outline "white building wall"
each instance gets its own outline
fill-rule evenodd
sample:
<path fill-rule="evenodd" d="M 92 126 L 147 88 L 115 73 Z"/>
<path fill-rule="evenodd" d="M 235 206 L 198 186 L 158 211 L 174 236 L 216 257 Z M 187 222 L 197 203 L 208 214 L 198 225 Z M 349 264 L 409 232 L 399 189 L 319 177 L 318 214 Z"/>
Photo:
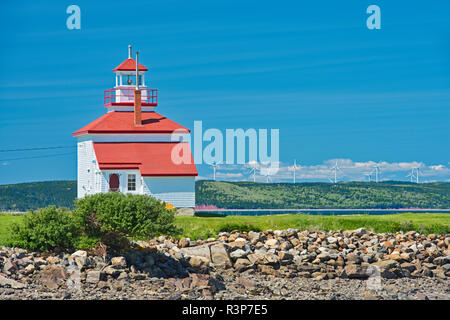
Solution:
<path fill-rule="evenodd" d="M 80 141 L 77 145 L 77 196 L 80 198 L 84 197 L 85 195 L 92 194 L 99 192 L 100 188 L 99 179 L 99 172 L 94 149 L 92 141 Z"/>
<path fill-rule="evenodd" d="M 156 198 L 171 204 L 177 207 L 195 207 L 195 177 L 144 177 L 144 192 Z"/>
<path fill-rule="evenodd" d="M 87 195 L 98 193 L 105 193 L 109 192 L 109 176 L 113 173 L 119 174 L 119 178 L 120 192 L 126 193 L 143 194 L 149 195 L 173 205 L 178 208 L 185 207 L 195 208 L 195 176 L 183 177 L 174 177 L 170 176 L 162 177 L 141 177 L 139 170 L 104 170 L 100 171 L 98 165 L 92 140 L 79 139 L 77 150 L 77 181 L 77 197 L 81 198 Z M 131 192 L 127 190 L 127 178 L 128 174 L 136 174 L 136 191 Z M 167 138 L 159 136 L 163 139 Z M 103 140 L 102 137 L 98 140 Z"/>

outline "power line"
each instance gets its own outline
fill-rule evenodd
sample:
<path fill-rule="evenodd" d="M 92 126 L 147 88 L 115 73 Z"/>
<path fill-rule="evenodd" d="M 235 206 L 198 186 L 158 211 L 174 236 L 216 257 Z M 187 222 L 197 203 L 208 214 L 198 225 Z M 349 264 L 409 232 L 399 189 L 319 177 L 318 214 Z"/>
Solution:
<path fill-rule="evenodd" d="M 26 157 L 16 158 L 4 159 L 0 159 L 0 161 L 8 161 L 21 160 L 30 159 L 41 158 L 45 158 L 59 156 L 72 154 L 76 154 L 76 152 L 71 152 L 67 153 L 55 154 L 50 155 L 40 156 Z"/>
<path fill-rule="evenodd" d="M 74 145 L 70 146 L 62 146 L 46 147 L 32 148 L 14 149 L 8 149 L 0 150 L 0 152 L 9 152 L 26 151 L 44 150 L 55 149 L 71 148 L 75 148 L 77 146 L 73 146 Z"/>

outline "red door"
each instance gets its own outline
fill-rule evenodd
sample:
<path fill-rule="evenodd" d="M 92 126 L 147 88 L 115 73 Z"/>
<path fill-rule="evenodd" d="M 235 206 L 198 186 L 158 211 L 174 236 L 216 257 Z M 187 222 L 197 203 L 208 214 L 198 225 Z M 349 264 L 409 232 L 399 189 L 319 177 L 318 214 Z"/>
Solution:
<path fill-rule="evenodd" d="M 118 191 L 119 189 L 119 178 L 118 174 L 111 174 L 109 178 L 109 190 L 112 192 Z"/>

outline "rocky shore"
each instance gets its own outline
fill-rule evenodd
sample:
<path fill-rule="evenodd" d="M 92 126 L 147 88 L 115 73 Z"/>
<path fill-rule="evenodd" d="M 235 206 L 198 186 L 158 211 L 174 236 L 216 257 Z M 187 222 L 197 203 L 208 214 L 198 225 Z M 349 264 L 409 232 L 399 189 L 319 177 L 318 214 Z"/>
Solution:
<path fill-rule="evenodd" d="M 450 235 L 424 235 L 414 232 L 391 234 L 372 233 L 362 229 L 331 232 L 300 231 L 294 229 L 244 233 L 237 231 L 219 234 L 217 239 L 213 238 L 200 241 L 192 241 L 187 238 L 175 239 L 162 236 L 147 242 L 135 242 L 123 253 L 113 255 L 98 249 L 94 252 L 78 251 L 71 254 L 50 255 L 31 252 L 17 248 L 1 248 L 0 253 L 0 300 L 11 299 L 450 299 Z"/>

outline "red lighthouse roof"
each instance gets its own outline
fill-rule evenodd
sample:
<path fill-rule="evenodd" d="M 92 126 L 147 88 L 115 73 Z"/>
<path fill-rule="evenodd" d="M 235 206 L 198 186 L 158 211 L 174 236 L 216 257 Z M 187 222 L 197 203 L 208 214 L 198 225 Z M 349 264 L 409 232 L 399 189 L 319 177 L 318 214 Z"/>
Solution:
<path fill-rule="evenodd" d="M 113 72 L 120 71 L 135 71 L 136 69 L 136 62 L 134 59 L 130 58 L 128 58 L 113 70 Z M 139 71 L 148 71 L 148 69 L 139 63 L 138 65 L 139 67 Z"/>
<path fill-rule="evenodd" d="M 142 126 L 135 126 L 134 121 L 134 112 L 125 112 L 113 111 L 105 114 L 84 127 L 78 130 L 71 135 L 76 136 L 87 134 L 129 134 L 168 133 L 172 133 L 179 130 L 189 134 L 190 130 L 163 116 L 155 112 L 142 112 Z"/>

